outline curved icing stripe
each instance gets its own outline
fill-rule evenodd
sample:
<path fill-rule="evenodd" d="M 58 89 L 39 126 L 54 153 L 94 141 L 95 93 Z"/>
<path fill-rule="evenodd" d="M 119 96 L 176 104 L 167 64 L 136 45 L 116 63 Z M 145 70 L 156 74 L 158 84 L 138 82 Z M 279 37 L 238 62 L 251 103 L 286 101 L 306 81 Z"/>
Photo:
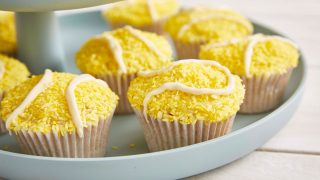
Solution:
<path fill-rule="evenodd" d="M 90 75 L 86 74 L 82 74 L 84 75 L 80 75 L 73 79 L 68 86 L 66 92 L 66 98 L 69 110 L 74 124 L 75 124 L 77 131 L 77 133 L 81 139 L 83 136 L 83 125 L 81 119 L 81 114 L 80 114 L 76 100 L 75 93 L 75 89 L 78 84 L 89 81 L 94 81 L 104 86 L 109 87 L 107 83 L 101 80 L 96 79 Z"/>
<path fill-rule="evenodd" d="M 254 48 L 257 43 L 266 41 L 274 39 L 285 42 L 291 45 L 295 48 L 299 48 L 298 47 L 296 44 L 289 40 L 281 37 L 279 36 L 268 36 L 264 37 L 260 34 L 259 34 L 252 36 L 249 40 L 249 45 L 248 43 L 247 48 L 246 50 L 244 59 L 245 69 L 245 73 L 247 77 L 249 77 L 251 76 L 250 71 L 250 66 L 252 61 L 253 51 Z"/>
<path fill-rule="evenodd" d="M 158 14 L 153 3 L 153 0 L 147 0 L 147 4 L 148 10 L 150 14 L 151 19 L 154 21 L 158 20 L 159 18 Z"/>
<path fill-rule="evenodd" d="M 5 65 L 3 61 L 0 61 L 0 81 L 2 79 L 5 72 Z"/>
<path fill-rule="evenodd" d="M 198 63 L 206 65 L 212 65 L 217 67 L 223 70 L 226 75 L 228 76 L 228 83 L 227 87 L 223 88 L 216 89 L 210 88 L 196 88 L 190 87 L 178 82 L 171 82 L 165 83 L 161 86 L 158 88 L 153 90 L 147 94 L 143 102 L 143 112 L 145 117 L 147 117 L 147 109 L 148 103 L 152 96 L 160 94 L 163 92 L 167 90 L 177 90 L 191 94 L 197 95 L 208 94 L 222 95 L 229 94 L 233 91 L 235 82 L 235 80 L 233 76 L 229 70 L 225 67 L 214 61 L 204 60 L 195 60 L 189 59 L 191 60 L 183 60 L 172 63 L 172 65 L 165 69 L 160 70 L 149 73 L 143 73 L 142 76 L 149 77 L 153 76 L 169 71 L 179 64 L 192 63 Z"/>
<path fill-rule="evenodd" d="M 249 43 L 248 43 L 246 51 L 245 50 L 244 60 L 245 74 L 249 77 L 250 75 L 250 71 L 249 73 L 250 69 L 251 61 L 253 53 L 254 46 L 260 41 L 261 41 L 261 36 L 253 35 L 255 36 L 253 36 L 249 39 Z"/>
<path fill-rule="evenodd" d="M 52 71 L 47 69 L 44 74 L 41 80 L 33 88 L 22 102 L 8 117 L 6 121 L 6 128 L 9 129 L 10 124 L 17 118 L 19 114 L 21 114 L 30 103 L 42 92 L 51 84 L 52 80 Z"/>
<path fill-rule="evenodd" d="M 151 50 L 159 57 L 161 58 L 165 58 L 165 55 L 160 51 L 158 49 L 154 44 L 153 42 L 148 39 L 139 32 L 131 27 L 130 26 L 126 26 L 125 29 L 127 29 L 130 33 L 141 41 Z"/>
<path fill-rule="evenodd" d="M 109 47 L 110 47 L 112 53 L 114 58 L 119 66 L 119 71 L 124 73 L 128 72 L 127 71 L 123 58 L 122 54 L 123 54 L 121 45 L 120 44 L 112 35 L 108 34 L 103 34 L 103 36 L 107 42 Z"/>
<path fill-rule="evenodd" d="M 200 22 L 205 21 L 212 19 L 222 19 L 234 21 L 239 23 L 245 26 L 249 31 L 253 31 L 253 27 L 245 21 L 239 18 L 236 18 L 232 16 L 220 15 L 217 14 L 213 15 L 209 15 L 207 16 L 194 19 L 192 19 L 189 23 L 184 25 L 179 29 L 178 33 L 178 37 L 181 38 L 181 37 L 184 33 L 187 30 L 193 25 Z"/>

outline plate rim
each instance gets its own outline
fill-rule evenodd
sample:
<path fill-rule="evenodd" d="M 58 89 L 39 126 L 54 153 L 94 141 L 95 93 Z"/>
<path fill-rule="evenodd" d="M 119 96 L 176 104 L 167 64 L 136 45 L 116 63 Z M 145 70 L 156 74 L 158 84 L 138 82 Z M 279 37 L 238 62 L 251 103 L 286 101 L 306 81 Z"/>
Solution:
<path fill-rule="evenodd" d="M 308 74 L 307 62 L 300 46 L 299 47 L 300 57 L 299 62 L 299 66 L 301 66 L 302 76 L 297 88 L 293 91 L 290 97 L 279 106 L 279 107 L 272 111 L 267 115 L 257 121 L 246 126 L 242 128 L 232 132 L 228 134 L 214 139 L 199 143 L 190 145 L 183 147 L 161 151 L 156 152 L 142 153 L 144 154 L 127 155 L 108 157 L 84 158 L 72 158 L 50 157 L 38 156 L 6 151 L 0 149 L 0 156 L 10 156 L 14 158 L 22 158 L 31 160 L 44 161 L 48 161 L 73 162 L 93 162 L 114 161 L 131 160 L 133 159 L 146 158 L 150 156 L 159 156 L 174 153 L 178 153 L 183 151 L 187 151 L 196 148 L 200 148 L 209 144 L 214 143 L 218 141 L 223 141 L 226 139 L 233 138 L 233 136 L 236 136 L 244 131 L 248 131 L 253 128 L 262 124 L 273 116 L 277 116 L 282 110 L 287 108 L 304 90 L 306 81 Z M 282 36 L 287 37 L 282 32 L 277 30 L 273 28 L 269 28 L 269 26 L 259 22 L 251 21 L 254 25 L 258 25 L 265 28 L 270 30 Z M 71 14 L 60 15 L 59 17 L 74 16 L 78 14 L 85 14 L 80 12 L 76 12 Z M 84 13 L 92 13 L 92 11 Z"/>

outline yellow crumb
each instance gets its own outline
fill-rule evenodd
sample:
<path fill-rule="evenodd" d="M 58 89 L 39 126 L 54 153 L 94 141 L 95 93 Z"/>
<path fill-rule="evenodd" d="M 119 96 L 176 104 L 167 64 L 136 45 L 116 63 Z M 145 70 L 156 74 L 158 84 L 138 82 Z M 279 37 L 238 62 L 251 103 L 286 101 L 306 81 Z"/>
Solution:
<path fill-rule="evenodd" d="M 116 150 L 115 151 L 119 150 L 119 147 L 117 146 L 112 146 L 112 150 Z"/>
<path fill-rule="evenodd" d="M 9 129 L 13 131 L 28 130 L 34 132 L 48 133 L 52 131 L 62 134 L 74 132 L 76 128 L 72 120 L 66 99 L 66 89 L 72 79 L 76 77 L 76 75 L 65 73 L 53 73 L 53 81 L 51 85 L 38 95 L 10 125 Z M 78 107 L 81 115 L 81 119 L 84 127 L 91 125 L 96 125 L 101 118 L 105 119 L 110 116 L 117 104 L 118 98 L 109 88 L 104 87 L 104 86 L 93 81 L 90 81 L 81 83 L 76 87 L 75 92 Z M 20 84 L 9 91 L 1 102 L 1 115 L 5 122 L 8 117 L 22 102 L 34 86 L 39 82 L 43 75 L 37 75 Z"/>
<path fill-rule="evenodd" d="M 259 76 L 260 75 L 281 74 L 286 73 L 288 69 L 293 68 L 297 66 L 299 57 L 299 53 L 297 49 L 293 46 L 287 42 L 282 41 L 277 39 L 270 39 L 270 40 L 259 42 L 254 46 L 252 59 L 250 67 L 250 74 Z M 249 42 L 249 38 L 244 38 L 237 42 L 222 46 L 214 47 L 215 43 L 209 43 L 201 47 L 200 56 L 199 54 L 200 59 L 209 60 L 214 60 L 229 68 L 231 72 L 240 75 L 245 76 L 244 57 Z"/>
<path fill-rule="evenodd" d="M 178 0 L 163 0 L 151 1 L 151 5 L 154 9 L 158 17 L 158 19 L 153 20 L 151 16 L 150 9 L 147 4 L 147 0 L 135 0 L 130 2 L 126 1 L 115 3 L 109 8 L 103 12 L 103 15 L 106 20 L 112 23 L 126 24 L 138 27 L 150 25 L 155 21 L 163 19 L 178 12 L 180 6 L 179 5 Z"/>
<path fill-rule="evenodd" d="M 19 61 L 13 58 L 11 58 L 5 55 L 1 55 L 0 53 L 0 60 L 4 65 L 4 72 L 3 76 L 0 80 L 0 90 L 1 92 L 5 92 L 12 88 L 18 84 L 26 80 L 30 74 L 30 73 L 25 65 Z"/>
<path fill-rule="evenodd" d="M 165 24 L 165 28 L 169 33 L 173 39 L 178 40 L 184 43 L 204 43 L 213 40 L 217 42 L 228 40 L 237 37 L 241 37 L 250 35 L 253 31 L 253 27 L 249 20 L 244 17 L 238 13 L 232 10 L 228 9 L 222 9 L 200 8 L 194 8 L 182 11 L 176 15 L 171 17 Z M 189 28 L 187 28 L 181 35 L 180 32 L 184 26 L 190 24 Z M 194 22 L 195 18 L 201 21 Z M 207 17 L 209 17 L 204 20 L 200 20 Z"/>
<path fill-rule="evenodd" d="M 130 144 L 129 143 L 129 148 L 135 148 L 136 146 L 136 144 L 132 144 L 134 143 Z"/>
<path fill-rule="evenodd" d="M 119 42 L 123 52 L 122 57 L 127 70 L 128 74 L 136 73 L 140 71 L 151 70 L 158 69 L 166 66 L 171 63 L 172 59 L 173 59 L 172 54 L 173 54 L 170 46 L 166 39 L 153 33 L 144 32 L 137 30 L 136 31 L 152 42 L 158 50 L 162 53 L 164 57 L 160 57 L 140 40 L 134 36 L 125 28 L 122 28 L 117 30 L 104 33 L 111 35 Z M 110 48 L 104 36 L 100 35 L 87 41 L 82 47 L 76 55 L 76 63 L 80 70 L 86 73 L 94 75 L 119 74 L 119 67 L 117 62 L 114 57 Z"/>
<path fill-rule="evenodd" d="M 244 98 L 244 88 L 239 77 L 234 75 L 235 81 L 235 88 L 231 94 L 225 95 L 194 95 L 176 90 L 168 90 L 158 95 L 153 96 L 149 101 L 147 111 L 148 115 L 156 119 L 160 117 L 164 121 L 168 121 L 170 122 L 176 120 L 183 124 L 191 124 L 198 120 L 203 120 L 208 123 L 215 122 L 220 122 L 225 120 L 237 112 Z M 228 82 L 227 76 L 219 69 L 213 66 L 210 66 L 197 63 L 185 63 L 176 66 L 171 70 L 152 77 L 144 77 L 140 76 L 132 81 L 128 91 L 128 97 L 129 101 L 134 108 L 139 110 L 143 110 L 143 102 L 147 94 L 167 82 L 179 82 L 190 87 L 201 88 L 224 88 Z"/>

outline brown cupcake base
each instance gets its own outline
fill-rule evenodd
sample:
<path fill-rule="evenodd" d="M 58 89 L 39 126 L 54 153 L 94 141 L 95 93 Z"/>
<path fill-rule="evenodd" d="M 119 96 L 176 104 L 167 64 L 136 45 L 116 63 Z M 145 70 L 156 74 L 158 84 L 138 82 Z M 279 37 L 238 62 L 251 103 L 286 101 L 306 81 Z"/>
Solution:
<path fill-rule="evenodd" d="M 135 74 L 129 74 L 125 75 L 111 75 L 101 76 L 97 76 L 95 77 L 103 80 L 107 82 L 112 91 L 116 93 L 119 97 L 120 98 L 119 101 L 118 105 L 115 111 L 115 114 L 126 114 L 133 113 L 133 110 L 128 100 L 127 96 L 127 92 L 130 85 L 130 83 L 133 79 L 137 77 L 137 75 Z"/>
<path fill-rule="evenodd" d="M 99 157 L 103 157 L 106 152 L 107 139 L 110 125 L 112 119 L 112 115 L 110 118 L 104 120 L 100 120 L 97 126 L 91 126 L 84 129 L 84 137 L 82 138 L 79 137 L 76 132 L 70 134 L 66 134 L 63 136 L 53 132 L 47 134 L 39 133 L 24 131 L 20 131 L 16 133 L 17 139 L 23 153 L 33 155 L 42 156 L 57 157 L 78 158 Z"/>
<path fill-rule="evenodd" d="M 286 73 L 281 75 L 261 76 L 255 76 L 251 78 L 241 77 L 245 86 L 246 90 L 244 102 L 240 107 L 240 113 L 252 114 L 253 113 L 260 113 L 269 111 L 275 108 L 281 104 L 285 92 L 286 86 L 293 70 L 291 69 Z"/>
<path fill-rule="evenodd" d="M 199 59 L 200 48 L 203 43 L 193 44 L 188 44 L 180 42 L 176 40 L 172 40 L 174 41 L 175 50 L 176 48 L 177 57 L 179 60 L 186 59 Z"/>
<path fill-rule="evenodd" d="M 6 128 L 6 124 L 0 117 L 0 134 L 8 133 L 7 129 Z M 0 103 L 2 99 L 4 93 L 0 93 Z"/>
<path fill-rule="evenodd" d="M 6 128 L 6 125 L 4 121 L 2 120 L 0 120 L 0 134 L 3 134 L 8 132 Z"/>
<path fill-rule="evenodd" d="M 204 121 L 198 121 L 194 124 L 182 124 L 177 121 L 171 122 L 166 122 L 159 119 L 154 119 L 150 117 L 144 117 L 143 113 L 139 110 L 135 110 L 141 125 L 144 131 L 145 138 L 149 149 L 151 152 L 164 150 L 176 148 L 194 144 L 202 142 L 216 138 L 224 135 L 231 131 L 232 126 L 234 121 L 235 115 L 222 122 L 205 124 Z"/>

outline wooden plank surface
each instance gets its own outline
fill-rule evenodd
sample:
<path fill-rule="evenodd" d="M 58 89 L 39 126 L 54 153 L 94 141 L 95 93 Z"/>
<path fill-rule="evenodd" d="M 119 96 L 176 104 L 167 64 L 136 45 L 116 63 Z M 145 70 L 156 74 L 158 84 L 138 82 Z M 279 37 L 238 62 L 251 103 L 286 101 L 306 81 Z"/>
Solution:
<path fill-rule="evenodd" d="M 307 80 L 306 87 L 302 102 L 298 110 L 292 119 L 283 130 L 272 139 L 266 144 L 261 149 L 271 151 L 297 152 L 301 152 L 315 154 L 320 154 L 320 129 L 319 131 L 320 123 L 320 102 L 319 98 L 320 86 L 320 69 L 316 68 L 309 68 L 309 75 Z"/>
<path fill-rule="evenodd" d="M 254 152 L 246 157 L 232 163 L 228 165 L 206 173 L 201 174 L 186 179 L 189 180 L 207 180 L 211 179 L 218 180 L 234 180 L 232 179 L 241 180 L 302 180 L 300 179 L 309 180 L 319 180 L 320 176 L 320 156 L 295 154 L 279 153 Z"/>

